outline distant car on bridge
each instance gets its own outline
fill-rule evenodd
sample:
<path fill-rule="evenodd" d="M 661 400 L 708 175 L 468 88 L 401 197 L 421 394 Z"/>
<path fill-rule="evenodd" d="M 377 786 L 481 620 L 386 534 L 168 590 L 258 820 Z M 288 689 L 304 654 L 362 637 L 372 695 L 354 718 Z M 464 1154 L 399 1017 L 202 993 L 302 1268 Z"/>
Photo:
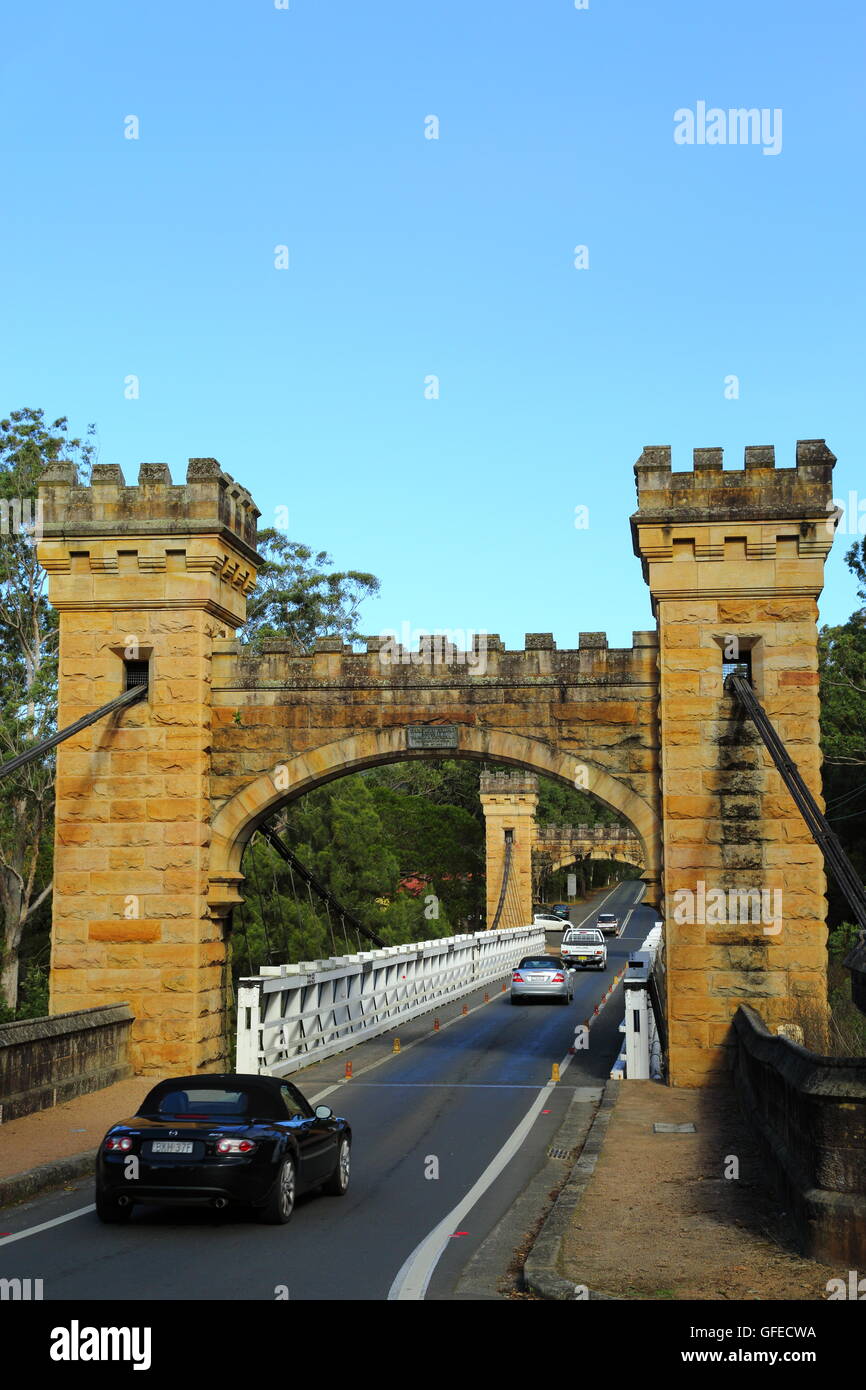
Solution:
<path fill-rule="evenodd" d="M 566 921 L 570 920 L 569 914 L 570 912 L 569 904 L 565 903 L 558 903 L 553 905 L 552 911 Z"/>
<path fill-rule="evenodd" d="M 616 914 L 610 913 L 602 913 L 597 915 L 595 926 L 605 935 L 617 935 L 619 926 L 619 918 Z"/>
<path fill-rule="evenodd" d="M 111 1127 L 99 1147 L 96 1166 L 96 1212 L 102 1222 L 127 1222 L 136 1204 L 197 1204 L 223 1208 L 232 1205 L 254 1208 L 261 1220 L 271 1224 L 285 1224 L 291 1218 L 297 1194 L 319 1187 L 330 1195 L 344 1196 L 349 1183 L 351 1132 L 348 1122 L 323 1104 L 313 1109 L 298 1089 L 284 1079 L 248 1074 L 201 1074 L 166 1080 L 151 1089 L 136 1114 Z"/>
<path fill-rule="evenodd" d="M 513 971 L 510 998 L 513 1006 L 525 998 L 540 998 L 555 999 L 561 1003 L 567 1004 L 571 1002 L 574 990 L 574 975 L 559 956 L 545 955 L 525 956 Z"/>
<path fill-rule="evenodd" d="M 562 918 L 559 914 L 553 911 L 542 910 L 534 912 L 533 919 L 533 925 L 541 925 L 552 931 L 563 930 L 567 924 L 566 920 Z"/>

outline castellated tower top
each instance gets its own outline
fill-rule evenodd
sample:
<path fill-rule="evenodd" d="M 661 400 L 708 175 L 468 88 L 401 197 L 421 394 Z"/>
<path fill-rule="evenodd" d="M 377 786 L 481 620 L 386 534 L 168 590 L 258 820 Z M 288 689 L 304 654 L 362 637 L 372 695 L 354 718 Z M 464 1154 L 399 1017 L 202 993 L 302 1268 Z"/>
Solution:
<path fill-rule="evenodd" d="M 832 472 L 836 459 L 823 439 L 797 441 L 795 467 L 776 469 L 774 446 L 746 446 L 744 469 L 724 470 L 722 448 L 695 448 L 693 471 L 672 472 L 670 446 L 646 446 L 634 467 L 639 505 L 631 524 L 649 522 L 734 521 L 826 519 L 832 507 Z"/>
<path fill-rule="evenodd" d="M 832 471 L 837 459 L 822 440 L 797 441 L 795 467 L 776 469 L 773 446 L 750 446 L 745 449 L 745 468 L 725 471 L 722 448 L 695 448 L 693 471 L 672 472 L 670 447 L 646 447 L 635 466 L 638 506 L 630 519 L 635 555 L 639 555 L 655 604 L 658 598 L 695 594 L 707 599 L 738 593 L 810 596 L 816 600 L 823 586 L 823 567 L 840 513 L 832 499 Z"/>
<path fill-rule="evenodd" d="M 74 463 L 60 460 L 49 465 L 41 474 L 39 491 L 43 509 L 42 533 L 46 538 L 79 537 L 220 536 L 255 565 L 257 521 L 260 514 L 249 492 L 237 483 L 213 458 L 194 458 L 189 460 L 185 484 L 174 485 L 167 463 L 141 463 L 137 486 L 128 486 L 119 465 L 94 465 L 89 486 L 81 486 Z"/>

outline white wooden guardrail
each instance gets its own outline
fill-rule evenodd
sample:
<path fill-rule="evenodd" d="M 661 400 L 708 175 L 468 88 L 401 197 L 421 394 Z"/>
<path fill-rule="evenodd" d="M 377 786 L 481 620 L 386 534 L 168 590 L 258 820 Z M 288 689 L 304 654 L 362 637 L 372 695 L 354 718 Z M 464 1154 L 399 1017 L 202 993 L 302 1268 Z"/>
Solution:
<path fill-rule="evenodd" d="M 648 988 L 648 978 L 661 942 L 663 929 L 660 923 L 650 931 L 638 952 L 632 953 L 638 978 L 633 989 L 629 991 L 627 970 L 625 983 L 626 1011 L 619 1031 L 626 1036 L 622 1050 L 610 1072 L 611 1079 L 659 1079 L 661 1072 L 660 1045 Z M 637 958 L 642 956 L 644 969 L 637 966 Z"/>
<path fill-rule="evenodd" d="M 510 972 L 524 955 L 546 950 L 544 929 L 534 925 L 438 939 L 324 960 L 264 968 L 259 975 L 238 981 L 236 1071 L 283 1076 L 381 1033 Z"/>

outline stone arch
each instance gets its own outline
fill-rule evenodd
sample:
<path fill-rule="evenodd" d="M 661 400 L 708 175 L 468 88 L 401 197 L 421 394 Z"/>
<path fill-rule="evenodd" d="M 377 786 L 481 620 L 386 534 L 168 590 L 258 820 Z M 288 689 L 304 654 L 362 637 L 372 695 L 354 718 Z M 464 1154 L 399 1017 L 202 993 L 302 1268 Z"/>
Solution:
<path fill-rule="evenodd" d="M 519 767 L 574 785 L 575 754 L 564 752 L 543 741 L 502 730 L 461 726 L 457 750 L 406 750 L 404 727 L 397 726 L 385 729 L 364 731 L 287 757 L 268 772 L 261 773 L 237 791 L 214 813 L 211 826 L 209 907 L 214 916 L 227 916 L 233 906 L 240 903 L 241 863 L 244 850 L 254 831 L 282 805 L 325 783 L 364 769 L 389 762 L 448 757 L 487 760 Z M 626 818 L 642 841 L 645 868 L 642 876 L 654 890 L 660 878 L 661 828 L 657 811 L 625 783 L 618 780 L 584 756 L 579 760 L 589 771 L 589 783 L 584 789 Z"/>
<path fill-rule="evenodd" d="M 631 858 L 619 845 L 609 845 L 607 854 L 602 847 L 593 853 L 592 849 L 586 856 L 571 849 L 563 849 L 553 854 L 553 861 L 550 865 L 550 872 L 556 872 L 573 864 L 582 859 L 606 860 L 610 862 L 626 864 L 642 871 L 644 866 L 640 858 Z M 641 854 L 640 849 L 635 852 Z"/>

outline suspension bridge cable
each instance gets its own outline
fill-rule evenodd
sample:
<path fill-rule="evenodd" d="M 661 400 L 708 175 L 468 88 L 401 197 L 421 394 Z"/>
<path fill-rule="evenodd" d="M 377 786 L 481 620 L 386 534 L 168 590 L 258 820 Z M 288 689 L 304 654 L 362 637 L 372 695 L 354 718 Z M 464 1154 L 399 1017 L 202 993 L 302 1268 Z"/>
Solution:
<path fill-rule="evenodd" d="M 132 686 L 120 695 L 48 738 L 42 741 L 33 748 L 0 765 L 0 779 L 4 778 L 72 736 L 109 714 L 138 702 L 146 697 L 149 686 L 145 683 Z"/>
<path fill-rule="evenodd" d="M 302 881 L 307 884 L 308 892 L 315 891 L 317 895 L 324 903 L 329 904 L 349 922 L 354 929 L 377 947 L 382 949 L 386 943 L 339 902 L 326 886 L 299 860 L 277 834 L 268 825 L 260 825 L 257 833 L 268 841 L 286 862 L 290 863 Z M 312 907 L 312 895 L 310 901 Z"/>

